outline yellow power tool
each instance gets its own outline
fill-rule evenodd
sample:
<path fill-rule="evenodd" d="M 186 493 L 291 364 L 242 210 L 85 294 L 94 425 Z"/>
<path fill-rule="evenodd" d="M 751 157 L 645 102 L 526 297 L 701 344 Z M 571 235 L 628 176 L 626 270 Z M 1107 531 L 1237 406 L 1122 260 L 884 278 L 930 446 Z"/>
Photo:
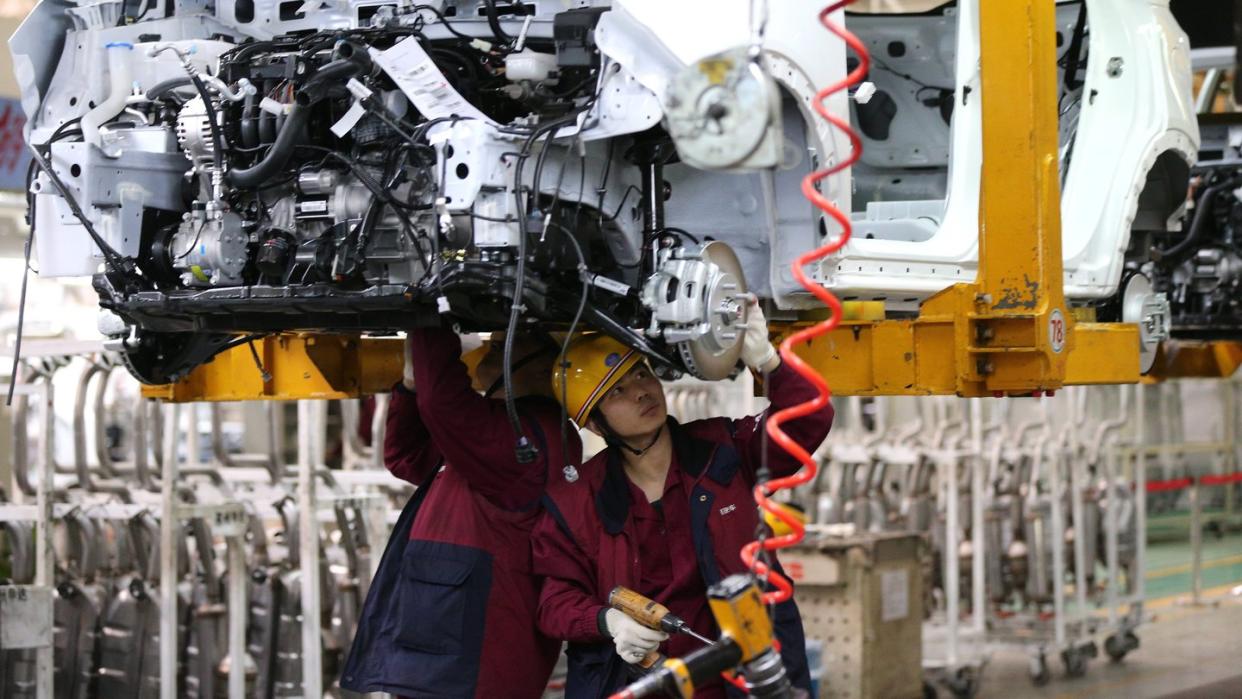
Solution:
<path fill-rule="evenodd" d="M 709 604 L 722 633 L 721 640 L 682 658 L 668 658 L 646 676 L 613 695 L 610 699 L 639 699 L 663 694 L 684 699 L 692 699 L 696 687 L 724 672 L 740 668 L 746 679 L 748 694 L 757 699 L 789 699 L 792 695 L 792 688 L 779 654 L 774 646 L 774 629 L 759 588 L 753 576 L 740 574 L 728 577 L 708 590 Z"/>
<path fill-rule="evenodd" d="M 672 614 L 668 608 L 649 598 L 631 589 L 618 585 L 610 592 L 608 600 L 610 607 L 623 613 L 644 626 L 669 633 L 685 633 L 709 645 L 713 642 L 697 633 L 681 618 Z M 651 668 L 665 658 L 657 651 L 652 651 L 637 664 L 644 668 Z"/>

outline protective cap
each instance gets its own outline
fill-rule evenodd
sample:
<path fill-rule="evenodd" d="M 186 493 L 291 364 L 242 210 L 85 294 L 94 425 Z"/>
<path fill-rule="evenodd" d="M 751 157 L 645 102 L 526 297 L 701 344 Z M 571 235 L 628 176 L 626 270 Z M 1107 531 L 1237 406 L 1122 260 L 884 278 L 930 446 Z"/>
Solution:
<path fill-rule="evenodd" d="M 571 341 L 565 355 L 565 367 L 558 366 L 554 368 L 552 380 L 554 395 L 558 401 L 562 401 L 567 413 L 580 428 L 585 427 L 585 421 L 603 396 L 634 366 L 643 360 L 640 353 L 625 346 L 608 335 L 595 333 L 579 336 Z"/>

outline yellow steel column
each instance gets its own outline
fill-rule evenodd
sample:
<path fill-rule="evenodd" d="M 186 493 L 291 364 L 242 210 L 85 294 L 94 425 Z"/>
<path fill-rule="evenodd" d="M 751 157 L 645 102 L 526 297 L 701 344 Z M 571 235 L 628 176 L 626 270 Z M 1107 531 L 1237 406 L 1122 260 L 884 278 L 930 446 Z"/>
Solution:
<path fill-rule="evenodd" d="M 1057 389 L 1068 383 L 1130 383 L 1139 380 L 1138 328 L 1130 324 L 1076 324 L 1065 303 L 1061 244 L 1054 0 L 979 0 L 981 85 L 977 95 L 958 91 L 958 100 L 981 99 L 983 157 L 979 206 L 979 264 L 976 282 L 952 286 L 924 301 L 915 320 L 846 321 L 836 331 L 798 348 L 799 354 L 825 375 L 838 395 L 931 394 L 954 393 L 961 396 L 1024 395 Z M 783 335 L 793 328 L 774 328 Z"/>
<path fill-rule="evenodd" d="M 1066 356 L 1073 347 L 1072 321 L 1064 300 L 1060 217 L 1055 8 L 1054 0 L 983 0 L 979 3 L 983 158 L 981 174 L 979 260 L 975 302 L 979 317 L 970 339 L 980 347 L 1035 347 L 1037 351 L 1001 352 L 990 357 L 977 355 L 975 360 L 988 391 L 1035 388 L 1030 382 L 1038 377 L 1044 389 L 1057 389 L 1064 381 Z"/>

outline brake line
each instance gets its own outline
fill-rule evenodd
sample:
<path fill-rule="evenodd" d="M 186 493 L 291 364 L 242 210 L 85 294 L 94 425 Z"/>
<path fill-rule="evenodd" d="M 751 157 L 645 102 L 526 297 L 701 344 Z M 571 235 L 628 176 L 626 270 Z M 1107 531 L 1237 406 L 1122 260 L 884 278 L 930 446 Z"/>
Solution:
<path fill-rule="evenodd" d="M 852 228 L 848 214 L 835 206 L 817 189 L 817 185 L 832 175 L 845 170 L 859 160 L 862 150 L 861 139 L 846 120 L 831 113 L 824 102 L 828 97 L 861 82 L 869 70 L 870 58 L 865 46 L 856 36 L 828 18 L 832 13 L 851 4 L 855 0 L 838 0 L 822 10 L 818 16 L 820 23 L 830 32 L 843 40 L 859 59 L 858 65 L 843 79 L 817 92 L 812 103 L 816 113 L 849 138 L 850 150 L 848 156 L 826 168 L 808 174 L 802 181 L 802 193 L 822 212 L 836 221 L 842 232 L 824 246 L 800 256 L 791 267 L 797 281 L 832 311 L 828 319 L 791 335 L 780 344 L 779 351 L 782 360 L 817 388 L 818 395 L 813 399 L 776 412 L 766 420 L 766 431 L 772 441 L 801 462 L 804 467 L 791 476 L 758 483 L 754 489 L 755 500 L 760 508 L 776 517 L 791 529 L 791 533 L 757 540 L 745 545 L 741 553 L 742 560 L 757 577 L 767 580 L 775 589 L 763 593 L 764 604 L 773 605 L 790 599 L 793 591 L 791 582 L 759 557 L 760 551 L 769 552 L 795 545 L 805 538 L 805 526 L 793 516 L 783 511 L 770 498 L 774 493 L 810 482 L 815 478 L 818 468 L 813 456 L 791 438 L 780 426 L 785 422 L 815 413 L 829 404 L 831 393 L 827 380 L 794 353 L 794 346 L 824 335 L 838 326 L 842 315 L 841 302 L 836 296 L 807 276 L 803 268 L 840 250 L 850 239 Z"/>

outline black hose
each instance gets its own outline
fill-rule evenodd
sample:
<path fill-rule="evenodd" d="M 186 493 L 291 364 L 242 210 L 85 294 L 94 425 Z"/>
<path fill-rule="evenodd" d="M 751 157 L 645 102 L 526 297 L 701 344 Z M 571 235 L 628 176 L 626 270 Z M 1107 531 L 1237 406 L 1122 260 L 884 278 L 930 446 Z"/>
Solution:
<path fill-rule="evenodd" d="M 1082 82 L 1077 78 L 1081 62 L 1081 50 L 1086 28 L 1087 12 L 1086 3 L 1079 7 L 1079 12 L 1067 52 L 1068 61 L 1065 70 L 1063 81 L 1067 92 L 1071 92 L 1081 86 Z"/>
<path fill-rule="evenodd" d="M 1179 262 L 1181 257 L 1193 250 L 1203 236 L 1206 228 L 1206 223 L 1211 213 L 1215 197 L 1219 192 L 1231 189 L 1237 186 L 1231 181 L 1207 187 L 1196 203 L 1196 210 L 1186 237 L 1171 247 L 1163 250 L 1152 248 L 1151 255 L 1154 260 L 1166 264 Z"/>
<path fill-rule="evenodd" d="M 180 88 L 192 85 L 191 78 L 187 75 L 163 81 L 148 89 L 144 96 L 151 101 L 155 101 L 161 98 L 171 91 Z"/>
<path fill-rule="evenodd" d="M 193 75 L 189 78 L 203 101 L 213 145 L 213 164 L 217 173 L 223 171 L 223 157 L 224 153 L 221 129 L 212 99 L 205 85 L 197 75 Z"/>
<path fill-rule="evenodd" d="M 499 43 L 506 44 L 512 44 L 513 38 L 504 31 L 499 20 L 499 14 L 494 0 L 485 0 L 486 13 L 488 24 Z"/>
<path fill-rule="evenodd" d="M 269 144 L 274 141 L 277 133 L 275 115 L 267 111 L 260 108 L 257 119 L 258 121 L 258 132 L 259 144 Z M 264 82 L 262 94 L 269 95 L 275 87 L 275 81 L 269 80 Z"/>
<path fill-rule="evenodd" d="M 370 60 L 366 53 L 351 49 L 349 57 L 336 60 L 322 67 L 306 81 L 295 97 L 294 105 L 279 132 L 274 143 L 262 160 L 248 168 L 230 170 L 227 175 L 228 182 L 235 187 L 255 187 L 273 177 L 283 170 L 302 136 L 313 106 L 329 96 L 328 85 L 333 82 L 347 80 L 369 68 Z"/>
<path fill-rule="evenodd" d="M 32 215 L 28 238 L 25 243 L 24 256 L 25 262 L 20 289 L 16 330 L 10 379 L 5 405 L 11 407 L 16 385 L 19 380 L 19 370 L 21 358 L 22 340 L 24 328 L 24 313 L 26 304 L 28 277 L 30 266 L 31 251 L 34 244 L 35 227 Z"/>
<path fill-rule="evenodd" d="M 239 133 L 242 146 L 246 148 L 256 148 L 259 144 L 258 124 L 256 117 L 258 97 L 254 94 L 245 94 L 239 127 Z"/>
<path fill-rule="evenodd" d="M 519 231 L 517 250 L 517 259 L 511 308 L 503 350 L 502 375 L 506 391 L 505 402 L 506 412 L 517 439 L 515 453 L 518 463 L 532 463 L 538 457 L 538 450 L 525 435 L 516 406 L 516 399 L 513 394 L 512 369 L 513 344 L 520 317 L 524 309 L 524 295 L 526 279 L 526 256 L 527 220 L 522 193 L 522 177 L 523 165 L 533 146 L 543 134 L 548 133 L 548 148 L 559 130 L 576 119 L 576 114 L 556 119 L 536 128 L 525 144 L 515 166 L 515 200 Z M 538 192 L 533 192 L 532 197 L 538 197 Z M 534 224 L 540 223 L 536 216 Z"/>
<path fill-rule="evenodd" d="M 309 119 L 311 108 L 299 103 L 295 103 L 282 128 L 277 135 L 275 141 L 262 160 L 248 168 L 230 170 L 227 174 L 228 182 L 235 187 L 255 187 L 274 177 L 283 170 L 302 136 L 303 130 Z"/>

